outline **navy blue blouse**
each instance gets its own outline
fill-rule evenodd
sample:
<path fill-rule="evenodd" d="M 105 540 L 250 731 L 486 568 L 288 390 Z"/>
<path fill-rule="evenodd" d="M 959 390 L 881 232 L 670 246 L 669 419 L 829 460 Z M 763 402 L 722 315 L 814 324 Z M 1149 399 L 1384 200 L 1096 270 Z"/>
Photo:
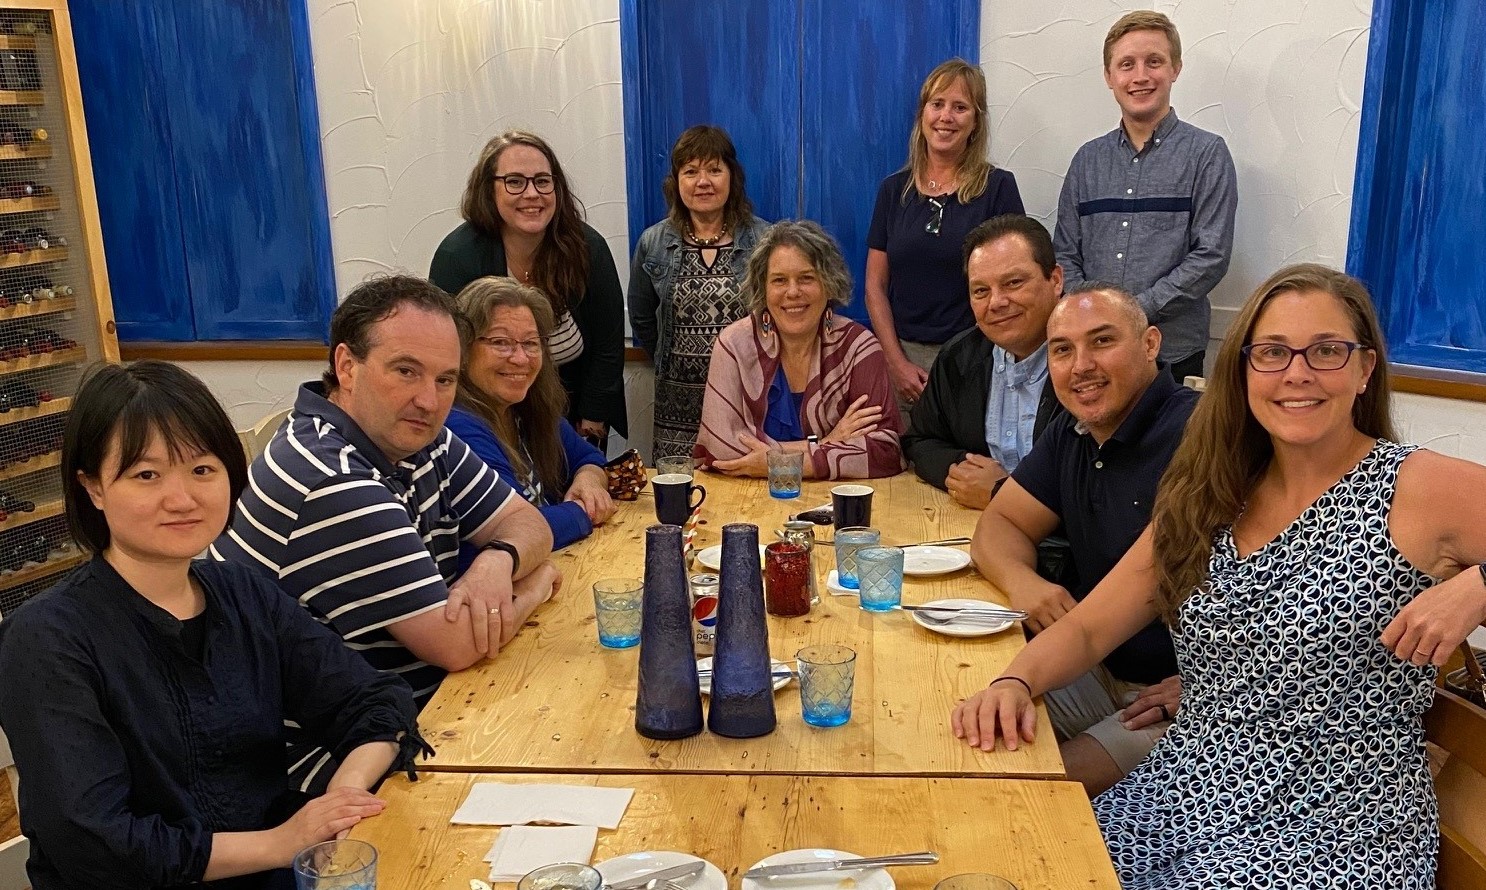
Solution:
<path fill-rule="evenodd" d="M 0 621 L 0 724 L 9 738 L 21 779 L 18 802 L 23 833 L 32 840 L 28 874 L 35 890 L 69 887 L 152 888 L 199 883 L 210 858 L 213 832 L 264 830 L 284 821 L 304 799 L 289 792 L 284 719 L 293 719 L 340 757 L 366 742 L 401 740 L 405 767 L 420 744 L 411 690 L 400 678 L 373 669 L 264 576 L 242 565 L 199 561 L 190 570 L 206 594 L 204 658 L 194 658 L 182 643 L 182 622 L 141 596 L 100 556 Z M 285 869 L 213 883 L 219 888 L 293 886 Z"/>

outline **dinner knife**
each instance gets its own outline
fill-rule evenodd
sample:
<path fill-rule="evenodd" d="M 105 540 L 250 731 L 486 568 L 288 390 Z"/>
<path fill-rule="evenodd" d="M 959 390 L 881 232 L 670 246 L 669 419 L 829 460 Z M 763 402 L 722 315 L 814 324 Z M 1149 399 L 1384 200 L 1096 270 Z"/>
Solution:
<path fill-rule="evenodd" d="M 840 870 L 852 870 L 902 865 L 933 864 L 939 862 L 939 855 L 931 851 L 873 857 L 810 861 L 757 867 L 746 872 L 742 877 L 752 879 Z"/>
<path fill-rule="evenodd" d="M 981 615 L 1019 619 L 1025 619 L 1027 615 L 1026 611 L 1012 609 L 989 604 L 983 607 L 971 607 L 916 605 L 901 604 L 900 609 L 907 611 L 921 611 L 933 613 L 943 612 L 957 614 Z"/>
<path fill-rule="evenodd" d="M 667 880 L 674 880 L 686 878 L 701 872 L 706 866 L 705 860 L 697 860 L 692 862 L 647 873 L 639 876 L 605 884 L 606 890 L 638 890 L 650 884 Z"/>

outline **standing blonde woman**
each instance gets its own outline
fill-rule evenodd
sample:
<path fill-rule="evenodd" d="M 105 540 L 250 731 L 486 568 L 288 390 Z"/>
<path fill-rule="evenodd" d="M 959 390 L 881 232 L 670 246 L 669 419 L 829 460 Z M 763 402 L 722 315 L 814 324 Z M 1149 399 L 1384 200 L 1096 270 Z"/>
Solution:
<path fill-rule="evenodd" d="M 1174 722 L 1143 763 L 1093 803 L 1112 858 L 1125 889 L 1230 887 L 1433 888 L 1438 816 L 1420 720 L 1431 703 L 1437 668 L 1486 614 L 1486 467 L 1394 442 L 1386 351 L 1369 295 L 1359 281 L 1323 266 L 1283 268 L 1257 289 L 1229 329 L 1208 385 L 1157 493 L 1151 526 L 1099 587 L 1054 625 L 1039 634 L 989 687 L 959 706 L 951 717 L 955 734 L 988 750 L 999 734 L 1011 749 L 1033 737 L 1033 696 L 1066 684 L 1159 614 L 1171 625 L 1184 690 Z"/>
<path fill-rule="evenodd" d="M 958 58 L 941 63 L 922 84 L 905 167 L 881 181 L 869 231 L 865 294 L 873 329 L 883 348 L 894 390 L 905 409 L 915 401 L 927 383 L 928 371 L 942 343 L 975 324 L 966 296 L 968 288 L 960 251 L 967 234 L 981 222 L 1001 214 L 1025 212 L 1014 177 L 1009 171 L 993 167 L 988 158 L 988 132 L 985 77 L 980 68 Z"/>

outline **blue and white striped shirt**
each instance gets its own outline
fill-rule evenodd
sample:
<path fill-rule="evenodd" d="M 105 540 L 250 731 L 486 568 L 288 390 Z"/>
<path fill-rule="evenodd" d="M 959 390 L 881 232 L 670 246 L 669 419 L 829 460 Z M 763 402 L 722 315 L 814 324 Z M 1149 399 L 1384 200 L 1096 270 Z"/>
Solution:
<path fill-rule="evenodd" d="M 301 385 L 293 412 L 249 469 L 249 480 L 227 531 L 210 547 L 213 558 L 259 566 L 277 576 L 281 588 L 379 670 L 396 673 L 409 682 L 419 709 L 427 704 L 446 672 L 419 659 L 386 630 L 391 625 L 443 606 L 456 573 L 459 545 L 520 497 L 446 428 L 431 445 L 394 465 L 341 409 L 326 399 L 320 382 Z M 295 781 L 328 765 L 329 754 L 291 748 Z M 330 777 L 325 770 L 318 785 Z"/>

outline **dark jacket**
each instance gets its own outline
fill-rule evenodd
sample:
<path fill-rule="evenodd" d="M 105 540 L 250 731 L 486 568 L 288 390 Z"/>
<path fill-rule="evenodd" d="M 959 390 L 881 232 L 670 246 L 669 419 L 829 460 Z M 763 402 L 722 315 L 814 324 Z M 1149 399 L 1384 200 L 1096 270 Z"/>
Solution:
<path fill-rule="evenodd" d="M 582 356 L 559 368 L 559 375 L 570 399 L 569 417 L 574 421 L 585 420 L 603 421 L 623 436 L 628 436 L 624 383 L 624 300 L 616 267 L 603 235 L 584 223 L 590 269 L 586 292 L 568 308 L 585 342 Z M 466 221 L 444 238 L 433 257 L 429 277 L 434 284 L 452 295 L 479 277 L 509 275 L 501 238 L 484 235 Z"/>
<path fill-rule="evenodd" d="M 943 490 L 950 466 L 964 459 L 967 453 L 989 456 L 985 435 L 985 422 L 994 344 L 977 328 L 970 328 L 949 341 L 941 351 L 930 372 L 928 383 L 912 411 L 908 432 L 903 436 L 903 450 L 920 478 Z M 1064 411 L 1055 394 L 1049 376 L 1040 396 L 1034 427 L 1034 439 L 1039 437 L 1051 418 Z"/>

